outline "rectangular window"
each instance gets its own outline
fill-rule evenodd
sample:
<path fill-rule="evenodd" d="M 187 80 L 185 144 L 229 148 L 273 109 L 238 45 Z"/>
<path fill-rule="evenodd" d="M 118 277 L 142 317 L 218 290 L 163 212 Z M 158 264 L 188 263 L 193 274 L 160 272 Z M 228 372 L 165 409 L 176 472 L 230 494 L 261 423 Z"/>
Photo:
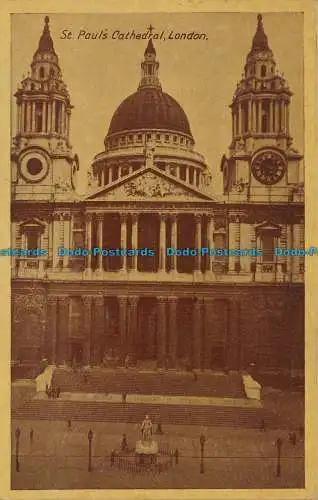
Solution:
<path fill-rule="evenodd" d="M 262 240 L 263 260 L 264 263 L 271 263 L 275 261 L 274 257 L 275 239 L 273 235 L 271 234 L 265 234 L 267 233 L 263 234 L 261 238 Z"/>
<path fill-rule="evenodd" d="M 55 103 L 55 132 L 57 132 L 58 133 L 60 129 L 60 125 L 61 107 L 61 103 L 57 101 Z"/>
<path fill-rule="evenodd" d="M 42 132 L 42 125 L 43 121 L 42 110 L 42 103 L 36 103 L 35 112 L 35 122 L 36 132 Z"/>
<path fill-rule="evenodd" d="M 33 250 L 39 248 L 39 243 L 40 237 L 39 232 L 35 231 L 30 231 L 26 233 L 27 239 L 27 249 L 29 250 Z"/>

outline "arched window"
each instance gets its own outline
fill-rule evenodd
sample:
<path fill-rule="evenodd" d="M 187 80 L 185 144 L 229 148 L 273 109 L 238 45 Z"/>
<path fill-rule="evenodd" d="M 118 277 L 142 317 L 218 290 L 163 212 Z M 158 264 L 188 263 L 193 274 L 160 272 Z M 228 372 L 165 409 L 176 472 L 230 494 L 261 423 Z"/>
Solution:
<path fill-rule="evenodd" d="M 265 77 L 266 75 L 266 67 L 267 66 L 263 65 L 261 67 L 261 77 Z"/>
<path fill-rule="evenodd" d="M 39 75 L 41 79 L 44 78 L 44 69 L 45 68 L 41 67 L 40 66 Z"/>

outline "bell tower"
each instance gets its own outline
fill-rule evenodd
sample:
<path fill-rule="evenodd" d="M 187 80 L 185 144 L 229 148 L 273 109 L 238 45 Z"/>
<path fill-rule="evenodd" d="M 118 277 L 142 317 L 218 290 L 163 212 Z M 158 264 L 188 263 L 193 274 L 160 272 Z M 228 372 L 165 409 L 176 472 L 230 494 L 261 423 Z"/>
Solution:
<path fill-rule="evenodd" d="M 16 134 L 13 140 L 12 155 L 12 177 L 13 189 L 12 198 L 18 200 L 28 199 L 39 200 L 52 200 L 69 196 L 74 191 L 74 178 L 79 167 L 77 155 L 73 156 L 69 139 L 71 110 L 70 96 L 63 80 L 58 58 L 55 51 L 49 27 L 49 17 L 45 16 L 44 28 L 31 64 L 31 70 L 22 81 L 15 94 L 17 107 Z"/>
<path fill-rule="evenodd" d="M 264 30 L 262 15 L 260 13 L 257 17 L 257 26 L 250 51 L 247 56 L 243 74 L 238 84 L 230 106 L 232 118 L 232 139 L 229 149 L 229 157 L 223 156 L 221 167 L 223 175 L 224 192 L 229 198 L 250 201 L 292 201 L 295 188 L 304 181 L 301 163 L 302 156 L 292 147 L 292 140 L 290 129 L 289 111 L 292 93 L 283 75 L 278 72 L 275 59 Z"/>

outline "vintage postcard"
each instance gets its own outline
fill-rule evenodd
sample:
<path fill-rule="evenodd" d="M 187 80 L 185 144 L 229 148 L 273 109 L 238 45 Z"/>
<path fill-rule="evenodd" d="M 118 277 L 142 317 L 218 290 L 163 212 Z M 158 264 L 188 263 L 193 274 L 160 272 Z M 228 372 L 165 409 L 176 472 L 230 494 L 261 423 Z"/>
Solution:
<path fill-rule="evenodd" d="M 0 499 L 73 498 L 315 498 L 316 330 L 315 290 L 318 256 L 316 201 L 318 191 L 315 148 L 315 2 L 277 2 L 271 9 L 266 2 L 199 2 L 159 4 L 30 2 L 7 2 L 2 18 L 4 44 L 1 54 L 8 82 L 1 84 L 4 105 L 1 204 L 2 214 L 0 251 L 4 348 L 2 437 L 7 446 L 1 476 Z"/>

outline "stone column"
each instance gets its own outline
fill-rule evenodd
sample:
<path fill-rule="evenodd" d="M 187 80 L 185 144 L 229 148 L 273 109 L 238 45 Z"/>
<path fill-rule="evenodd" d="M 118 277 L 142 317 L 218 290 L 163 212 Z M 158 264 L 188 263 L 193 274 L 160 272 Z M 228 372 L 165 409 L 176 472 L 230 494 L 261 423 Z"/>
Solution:
<path fill-rule="evenodd" d="M 282 99 L 281 104 L 281 131 L 284 132 L 285 132 L 285 103 Z"/>
<path fill-rule="evenodd" d="M 138 247 L 138 214 L 132 214 L 132 249 L 137 249 Z M 137 269 L 137 259 L 138 259 L 137 255 L 135 255 L 131 257 L 132 267 L 132 271 L 136 271 Z"/>
<path fill-rule="evenodd" d="M 52 266 L 54 270 L 57 266 L 59 258 L 58 255 L 58 249 L 60 242 L 60 226 L 59 215 L 57 214 L 53 214 L 52 221 L 51 220 L 52 228 Z"/>
<path fill-rule="evenodd" d="M 292 267 L 293 281 L 298 281 L 299 277 L 300 269 L 300 261 L 301 257 L 297 256 L 293 256 L 295 257 L 289 257 L 290 260 L 292 260 Z M 295 248 L 300 248 L 300 236 L 301 228 L 298 220 L 297 219 L 295 224 L 294 222 L 293 231 L 293 243 L 292 247 Z"/>
<path fill-rule="evenodd" d="M 198 369 L 202 368 L 201 367 L 202 340 L 203 311 L 203 297 L 196 297 L 194 304 L 194 321 L 195 329 L 193 329 L 193 336 L 194 334 L 193 343 L 193 368 Z"/>
<path fill-rule="evenodd" d="M 292 224 L 287 224 L 286 231 L 286 238 L 287 248 L 292 248 L 293 244 Z M 292 262 L 294 258 L 286 257 L 286 265 L 287 277 L 288 281 L 292 281 Z"/>
<path fill-rule="evenodd" d="M 58 331 L 57 358 L 57 362 L 61 363 L 64 361 L 70 361 L 69 344 L 69 296 L 59 296 L 58 301 Z"/>
<path fill-rule="evenodd" d="M 215 225 L 214 221 L 213 214 L 208 214 L 207 231 L 207 241 L 208 245 L 207 245 L 209 249 L 214 251 L 215 250 L 214 239 L 214 235 Z M 213 264 L 215 256 L 214 255 L 210 255 L 209 257 L 208 255 L 208 270 L 213 273 Z"/>
<path fill-rule="evenodd" d="M 202 215 L 200 214 L 195 214 L 195 247 L 197 251 L 201 249 L 202 247 Z M 198 252 L 195 258 L 195 271 L 197 272 L 201 272 L 201 256 Z"/>
<path fill-rule="evenodd" d="M 91 347 L 92 325 L 92 296 L 83 296 L 84 314 L 84 327 L 85 341 L 84 350 L 84 361 L 86 365 L 89 365 L 91 361 Z"/>
<path fill-rule="evenodd" d="M 160 251 L 159 266 L 159 271 L 161 271 L 165 272 L 166 270 L 166 219 L 166 215 L 164 214 L 160 214 L 160 228 L 159 247 Z"/>
<path fill-rule="evenodd" d="M 123 250 L 127 250 L 127 214 L 123 212 L 120 216 L 121 231 L 120 233 L 121 249 Z M 127 271 L 127 255 L 123 255 L 121 258 L 121 268 L 123 271 Z"/>
<path fill-rule="evenodd" d="M 105 172 L 103 167 L 101 167 L 101 186 L 104 186 L 105 184 Z"/>
<path fill-rule="evenodd" d="M 103 222 L 104 218 L 103 214 L 97 214 L 97 245 L 99 248 L 103 248 Z M 100 253 L 97 257 L 97 270 L 100 274 L 101 273 L 103 268 L 103 257 Z"/>
<path fill-rule="evenodd" d="M 26 125 L 26 132 L 30 132 L 31 130 L 31 102 L 28 101 L 26 104 L 26 118 L 27 116 Z"/>
<path fill-rule="evenodd" d="M 186 175 L 185 182 L 188 183 L 189 183 L 189 179 L 190 167 L 188 166 L 185 167 Z"/>
<path fill-rule="evenodd" d="M 92 237 L 92 214 L 88 213 L 86 213 L 86 248 L 88 251 L 88 255 L 86 261 L 86 266 L 89 271 L 91 270 L 91 263 Z"/>
<path fill-rule="evenodd" d="M 289 103 L 286 103 L 286 131 L 289 136 L 290 130 L 290 118 L 289 107 Z"/>
<path fill-rule="evenodd" d="M 274 104 L 275 106 L 275 132 L 278 133 L 279 133 L 280 129 L 279 118 L 279 104 L 280 104 L 278 100 L 276 100 Z"/>
<path fill-rule="evenodd" d="M 134 357 L 135 353 L 138 329 L 138 302 L 139 296 L 128 296 L 128 303 L 129 307 L 128 312 L 128 338 L 126 344 L 127 351 L 129 355 Z"/>
<path fill-rule="evenodd" d="M 48 333 L 47 340 L 50 345 L 46 346 L 48 351 L 49 359 L 52 364 L 56 364 L 57 344 L 57 306 L 58 296 L 48 296 L 47 299 L 48 308 L 47 313 L 47 327 Z"/>
<path fill-rule="evenodd" d="M 113 179 L 113 168 L 111 165 L 109 168 L 109 183 L 112 183 Z"/>
<path fill-rule="evenodd" d="M 13 220 L 12 219 L 11 226 L 11 248 L 13 248 L 13 249 L 17 247 L 16 236 L 16 229 L 17 225 L 15 221 Z M 17 257 L 13 256 L 11 258 L 11 271 L 14 272 L 16 267 L 16 258 Z"/>
<path fill-rule="evenodd" d="M 66 214 L 65 213 L 63 222 L 64 226 L 64 247 L 68 249 L 71 247 L 70 242 L 70 224 L 71 216 L 70 214 Z M 68 254 L 67 254 L 63 256 L 63 269 L 67 269 L 69 265 L 69 258 Z"/>
<path fill-rule="evenodd" d="M 16 110 L 17 110 L 16 121 L 16 127 L 17 135 L 21 130 L 20 122 L 21 112 L 21 105 L 18 101 L 17 103 Z"/>
<path fill-rule="evenodd" d="M 100 363 L 102 359 L 104 354 L 101 350 L 101 346 L 104 333 L 104 295 L 100 294 L 94 297 L 94 314 L 93 339 L 93 349 L 91 346 L 91 359 L 96 363 Z"/>
<path fill-rule="evenodd" d="M 167 297 L 157 297 L 157 356 L 157 364 L 158 368 L 164 368 L 165 364 L 166 354 L 166 307 Z"/>
<path fill-rule="evenodd" d="M 203 355 L 202 366 L 206 369 L 210 369 L 211 365 L 211 356 L 210 341 L 209 336 L 210 336 L 213 323 L 213 311 L 212 309 L 213 305 L 213 301 L 211 297 L 205 297 L 203 307 L 204 314 L 203 327 Z"/>
<path fill-rule="evenodd" d="M 252 102 L 249 98 L 248 105 L 248 132 L 251 133 L 252 129 Z"/>
<path fill-rule="evenodd" d="M 31 131 L 33 132 L 37 131 L 35 129 L 35 118 L 36 114 L 35 109 L 36 111 L 36 104 L 34 100 L 32 103 L 32 120 Z"/>
<path fill-rule="evenodd" d="M 262 101 L 258 101 L 257 103 L 258 107 L 258 111 L 257 130 L 258 133 L 261 133 L 262 113 Z"/>
<path fill-rule="evenodd" d="M 52 119 L 51 124 L 51 130 L 53 134 L 55 131 L 55 112 L 56 102 L 54 99 L 52 102 L 52 106 L 51 110 L 52 108 L 51 119 Z"/>
<path fill-rule="evenodd" d="M 177 247 L 177 215 L 173 214 L 175 215 L 172 215 L 171 234 L 171 247 L 174 249 L 178 248 Z M 177 267 L 177 257 L 178 256 L 175 255 L 171 256 L 171 271 L 176 271 Z"/>
<path fill-rule="evenodd" d="M 226 367 L 230 370 L 238 370 L 242 367 L 240 366 L 241 350 L 240 327 L 240 302 L 238 298 L 233 298 L 230 303 L 229 318 L 230 318 L 229 325 L 229 332 L 227 342 L 227 346 Z"/>
<path fill-rule="evenodd" d="M 128 297 L 126 296 L 120 296 L 118 297 L 119 307 L 119 321 L 120 343 L 121 355 L 122 361 L 123 361 L 128 349 L 127 340 L 127 309 Z"/>
<path fill-rule="evenodd" d="M 269 133 L 273 133 L 273 101 L 271 100 L 269 104 Z"/>
<path fill-rule="evenodd" d="M 47 104 L 48 103 L 44 102 L 42 104 L 42 132 L 45 133 L 46 131 L 46 122 L 47 118 L 46 116 L 47 108 Z"/>
<path fill-rule="evenodd" d="M 25 103 L 23 102 L 21 102 L 19 108 L 18 106 L 19 112 L 19 120 L 17 124 L 17 133 L 21 133 L 24 132 L 24 123 L 25 107 Z"/>
<path fill-rule="evenodd" d="M 238 135 L 241 135 L 242 131 L 242 119 L 241 108 L 241 104 L 239 101 L 238 106 L 238 130 L 237 128 Z"/>
<path fill-rule="evenodd" d="M 229 216 L 229 222 L 228 226 L 229 236 L 229 249 L 232 250 L 236 248 L 236 215 L 230 213 Z M 235 256 L 229 256 L 228 258 L 229 268 L 229 272 L 231 273 L 235 273 L 235 264 L 236 260 Z"/>
<path fill-rule="evenodd" d="M 241 222 L 240 217 L 241 216 L 237 215 L 235 221 L 235 249 L 238 250 L 240 249 L 241 235 L 240 228 Z M 237 272 L 238 272 L 242 269 L 241 268 L 240 256 L 235 256 L 235 267 Z"/>
<path fill-rule="evenodd" d="M 177 328 L 177 297 L 172 296 L 168 296 L 169 320 L 169 355 L 170 365 L 172 368 L 176 368 L 177 360 L 177 333 L 178 335 Z"/>

